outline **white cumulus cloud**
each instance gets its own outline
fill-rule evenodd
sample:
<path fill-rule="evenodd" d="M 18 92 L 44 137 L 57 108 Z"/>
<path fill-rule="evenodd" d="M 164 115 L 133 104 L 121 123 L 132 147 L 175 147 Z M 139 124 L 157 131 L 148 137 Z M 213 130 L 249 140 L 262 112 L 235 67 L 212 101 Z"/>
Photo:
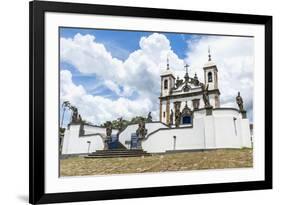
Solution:
<path fill-rule="evenodd" d="M 126 98 L 121 97 L 116 100 L 112 100 L 101 96 L 94 96 L 87 93 L 82 85 L 75 85 L 72 80 L 72 75 L 70 71 L 66 70 L 62 70 L 60 73 L 61 83 L 61 101 L 70 101 L 74 105 L 78 107 L 79 111 L 83 118 L 88 121 L 96 124 L 100 124 L 108 120 L 118 119 L 116 118 L 123 117 L 129 119 L 137 115 L 141 115 L 146 114 L 152 109 L 153 105 L 150 99 L 146 98 L 142 98 L 134 100 L 130 100 Z"/>
<path fill-rule="evenodd" d="M 203 80 L 203 71 L 202 67 L 207 60 L 207 50 L 209 45 L 211 49 L 212 58 L 217 64 L 219 72 L 219 86 L 221 93 L 221 101 L 223 106 L 235 106 L 235 97 L 239 89 L 244 100 L 247 108 L 252 109 L 253 75 L 253 39 L 251 38 L 208 36 L 200 38 L 193 38 L 187 42 L 188 53 L 186 59 L 180 59 L 172 49 L 169 41 L 165 35 L 157 33 L 142 37 L 139 42 L 139 49 L 136 50 L 129 54 L 128 58 L 123 61 L 113 57 L 103 44 L 96 41 L 94 35 L 82 35 L 78 33 L 72 38 L 61 38 L 61 61 L 72 64 L 80 73 L 87 74 L 93 74 L 103 81 L 93 82 L 93 86 L 102 84 L 120 97 L 116 99 L 111 99 L 104 97 L 89 94 L 83 86 L 73 84 L 71 72 L 66 70 L 61 70 L 61 96 L 62 100 L 68 100 L 78 107 L 84 119 L 99 125 L 105 121 L 122 117 L 129 119 L 137 115 L 146 116 L 149 111 L 151 111 L 154 119 L 158 120 L 159 103 L 158 98 L 160 91 L 160 71 L 166 68 L 166 61 L 169 56 L 170 67 L 177 74 L 183 75 L 185 61 L 190 64 L 191 70 L 191 75 L 196 72 L 200 79 Z M 130 100 L 130 97 L 137 92 L 137 99 Z"/>
<path fill-rule="evenodd" d="M 85 113 L 88 119 L 96 123 L 100 123 L 104 120 L 111 120 L 116 118 L 122 116 L 128 119 L 137 115 L 145 116 L 150 110 L 155 120 L 158 120 L 158 112 L 159 108 L 158 99 L 160 91 L 160 71 L 166 68 L 166 61 L 168 56 L 172 68 L 176 70 L 183 69 L 184 61 L 177 56 L 171 48 L 169 41 L 164 34 L 154 33 L 149 36 L 140 38 L 139 44 L 140 48 L 131 53 L 125 61 L 122 61 L 113 57 L 103 44 L 96 42 L 94 36 L 77 34 L 72 38 L 61 38 L 61 60 L 69 63 L 75 66 L 79 72 L 87 74 L 94 74 L 103 79 L 103 84 L 112 91 L 121 97 L 115 101 L 97 96 L 92 96 L 86 93 L 82 86 L 76 86 L 75 89 L 83 89 L 84 95 L 73 99 L 71 88 L 70 92 L 62 91 L 68 99 L 75 104 L 79 98 L 79 107 L 83 110 L 90 106 L 87 110 L 88 113 L 94 113 L 90 109 L 95 109 L 100 112 L 94 112 L 96 118 Z M 139 95 L 137 100 L 131 100 L 127 99 L 135 92 Z M 103 102 L 103 103 L 88 105 L 89 99 Z M 74 87 L 73 81 L 66 86 Z M 106 106 L 110 104 L 110 109 Z M 60 82 L 64 83 L 64 79 Z"/>
<path fill-rule="evenodd" d="M 203 73 L 202 68 L 208 59 L 208 47 L 210 47 L 211 55 L 212 60 L 216 63 L 218 70 L 219 87 L 221 94 L 221 106 L 226 107 L 237 107 L 235 98 L 239 90 L 244 100 L 244 106 L 251 116 L 252 112 L 253 102 L 253 88 L 254 84 L 253 80 L 254 64 L 254 38 L 248 37 L 203 36 L 202 38 L 197 38 L 187 41 L 188 49 L 189 47 L 186 60 L 190 65 L 192 72 L 197 72 L 199 77 L 203 82 Z"/>

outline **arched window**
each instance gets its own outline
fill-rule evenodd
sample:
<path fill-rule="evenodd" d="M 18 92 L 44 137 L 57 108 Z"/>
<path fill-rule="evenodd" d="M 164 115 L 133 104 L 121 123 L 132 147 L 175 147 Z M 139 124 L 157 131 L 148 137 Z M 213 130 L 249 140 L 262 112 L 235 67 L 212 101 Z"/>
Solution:
<path fill-rule="evenodd" d="M 166 80 L 168 79 L 164 80 L 164 89 L 168 89 L 168 80 Z"/>
<path fill-rule="evenodd" d="M 212 76 L 212 72 L 209 72 L 208 75 L 208 82 L 212 82 L 213 81 Z"/>
<path fill-rule="evenodd" d="M 190 109 L 187 105 L 187 102 L 186 104 L 183 110 L 182 111 L 182 115 L 181 113 L 182 117 L 182 124 L 192 124 L 192 113 Z"/>

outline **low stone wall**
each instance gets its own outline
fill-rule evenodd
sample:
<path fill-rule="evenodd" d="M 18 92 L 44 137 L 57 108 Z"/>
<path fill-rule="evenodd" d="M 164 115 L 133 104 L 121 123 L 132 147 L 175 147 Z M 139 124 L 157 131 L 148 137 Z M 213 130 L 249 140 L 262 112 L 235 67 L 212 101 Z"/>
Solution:
<path fill-rule="evenodd" d="M 103 136 L 105 136 L 105 128 L 98 127 L 92 126 L 84 125 L 84 131 L 85 129 L 84 135 L 80 135 L 80 124 L 75 124 L 77 125 L 70 125 L 68 129 L 65 132 L 64 138 L 63 139 L 62 154 L 78 154 L 82 153 L 86 154 L 89 153 L 94 152 L 97 150 L 103 150 L 104 148 Z M 118 132 L 117 131 L 113 131 L 113 134 L 115 134 L 114 132 Z"/>
<path fill-rule="evenodd" d="M 252 145 L 251 141 L 250 128 L 248 119 L 243 119 L 241 115 L 237 109 L 229 108 L 216 108 L 218 109 L 213 109 L 211 115 L 207 115 L 205 109 L 200 109 L 194 112 L 193 115 L 192 125 L 176 128 L 170 128 L 166 125 L 160 122 L 145 123 L 147 134 L 142 142 L 142 148 L 149 153 L 158 153 L 175 150 L 215 149 L 222 148 L 234 148 L 251 147 Z M 65 135 L 63 141 L 62 154 L 73 154 L 93 152 L 104 149 L 104 137 L 107 129 L 98 126 L 84 125 L 84 135 L 80 135 L 80 124 L 73 124 L 65 131 Z M 119 136 L 119 140 L 126 148 L 130 148 L 130 146 L 124 142 L 131 140 L 131 135 L 136 132 L 139 124 L 134 124 L 128 126 Z M 112 134 L 116 134 L 118 130 L 112 130 Z"/>
<path fill-rule="evenodd" d="M 251 140 L 249 123 L 248 119 L 242 119 L 241 115 L 237 109 L 229 108 L 224 108 L 220 109 L 212 109 L 212 115 L 206 115 L 206 110 L 202 109 L 194 112 L 193 124 L 189 127 L 171 128 L 161 128 L 148 135 L 146 139 L 142 142 L 142 148 L 149 153 L 156 153 L 174 150 L 186 150 L 207 149 L 230 148 L 234 148 L 251 147 Z"/>

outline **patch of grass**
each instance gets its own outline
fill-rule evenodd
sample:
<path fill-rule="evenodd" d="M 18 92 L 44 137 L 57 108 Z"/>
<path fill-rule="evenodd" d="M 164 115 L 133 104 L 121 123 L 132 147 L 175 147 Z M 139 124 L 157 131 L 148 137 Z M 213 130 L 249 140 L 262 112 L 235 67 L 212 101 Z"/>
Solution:
<path fill-rule="evenodd" d="M 175 171 L 200 170 L 205 169 L 241 168 L 253 166 L 253 156 L 252 149 L 244 148 L 242 149 L 223 149 L 198 152 L 187 152 L 163 154 L 155 154 L 151 156 L 141 157 L 108 158 L 95 159 L 79 157 L 73 157 L 60 160 L 60 171 L 61 176 L 72 176 L 95 175 L 120 174 L 133 173 L 158 172 Z"/>

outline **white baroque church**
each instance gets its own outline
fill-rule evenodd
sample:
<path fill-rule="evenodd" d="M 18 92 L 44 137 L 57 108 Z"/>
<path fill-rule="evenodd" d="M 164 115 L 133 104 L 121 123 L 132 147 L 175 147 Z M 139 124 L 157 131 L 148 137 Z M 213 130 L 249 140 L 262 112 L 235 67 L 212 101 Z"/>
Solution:
<path fill-rule="evenodd" d="M 250 124 L 243 106 L 243 100 L 239 93 L 237 97 L 232 100 L 237 101 L 239 109 L 232 107 L 220 107 L 220 98 L 218 69 L 216 65 L 212 60 L 209 52 L 208 60 L 201 70 L 204 72 L 204 82 L 199 81 L 196 74 L 191 78 L 188 73 L 188 65 L 185 66 L 186 72 L 183 79 L 174 76 L 173 72 L 168 62 L 166 67 L 160 75 L 161 85 L 159 100 L 159 121 L 149 121 L 136 124 L 131 124 L 122 130 L 100 127 L 77 121 L 72 121 L 65 131 L 62 143 L 62 155 L 75 154 L 89 154 L 100 150 L 117 149 L 108 142 L 119 142 L 119 148 L 130 150 L 133 149 L 141 149 L 149 153 L 162 153 L 174 151 L 183 151 L 213 149 L 228 148 L 237 148 L 252 147 L 252 139 L 250 131 Z"/>
<path fill-rule="evenodd" d="M 216 64 L 211 60 L 211 56 L 209 52 L 209 59 L 207 63 L 203 66 L 204 76 L 204 84 L 199 81 L 196 72 L 193 78 L 189 76 L 188 71 L 188 65 L 185 66 L 186 70 L 185 74 L 184 79 L 179 79 L 179 77 L 176 79 L 172 71 L 169 66 L 169 64 L 167 61 L 167 67 L 165 71 L 161 75 L 161 91 L 159 99 L 160 99 L 160 114 L 159 118 L 161 122 L 170 125 L 174 125 L 176 119 L 175 112 L 179 110 L 182 114 L 182 118 L 180 120 L 180 124 L 190 124 L 192 119 L 192 111 L 200 109 L 205 107 L 203 99 L 203 86 L 206 85 L 208 86 L 208 94 L 209 98 L 210 106 L 214 108 L 220 108 L 220 92 L 218 86 L 218 70 Z"/>

